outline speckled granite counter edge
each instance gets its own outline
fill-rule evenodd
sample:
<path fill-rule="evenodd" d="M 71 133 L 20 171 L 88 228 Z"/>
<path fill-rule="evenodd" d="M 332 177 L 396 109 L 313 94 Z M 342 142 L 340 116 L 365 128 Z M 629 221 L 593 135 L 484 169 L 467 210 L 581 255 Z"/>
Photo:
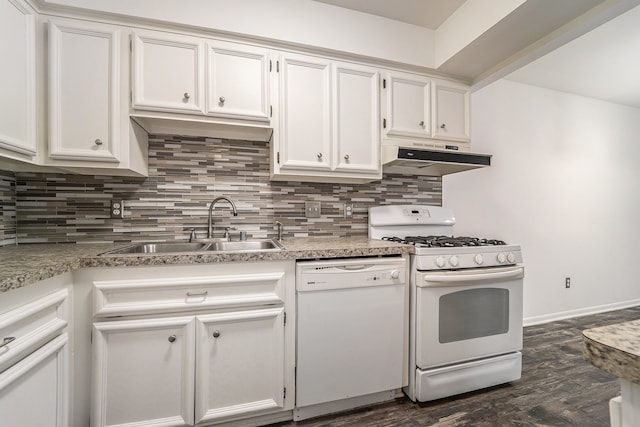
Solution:
<path fill-rule="evenodd" d="M 71 244 L 47 245 L 43 244 L 33 245 L 21 245 L 0 248 L 0 293 L 19 288 L 80 268 L 101 267 L 121 267 L 229 262 L 282 260 L 291 260 L 408 254 L 413 251 L 413 247 L 389 242 L 376 241 L 363 238 L 342 239 L 338 240 L 322 238 L 297 238 L 283 241 L 284 249 L 279 251 L 194 253 L 148 254 L 122 254 L 99 256 L 101 254 L 128 244 L 104 244 L 82 245 Z"/>
<path fill-rule="evenodd" d="M 620 378 L 640 384 L 640 320 L 590 329 L 583 331 L 583 355 L 586 360 L 595 366 Z"/>

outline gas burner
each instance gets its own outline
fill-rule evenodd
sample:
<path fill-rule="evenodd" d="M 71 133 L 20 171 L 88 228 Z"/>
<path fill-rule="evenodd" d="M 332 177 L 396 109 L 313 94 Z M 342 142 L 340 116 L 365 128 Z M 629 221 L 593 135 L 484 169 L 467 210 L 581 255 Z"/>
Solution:
<path fill-rule="evenodd" d="M 504 241 L 493 239 L 484 239 L 472 237 L 458 236 L 449 236 L 442 235 L 438 236 L 407 236 L 403 238 L 397 237 L 384 237 L 381 239 L 400 243 L 409 244 L 420 247 L 460 247 L 483 246 L 492 246 L 507 245 Z"/>

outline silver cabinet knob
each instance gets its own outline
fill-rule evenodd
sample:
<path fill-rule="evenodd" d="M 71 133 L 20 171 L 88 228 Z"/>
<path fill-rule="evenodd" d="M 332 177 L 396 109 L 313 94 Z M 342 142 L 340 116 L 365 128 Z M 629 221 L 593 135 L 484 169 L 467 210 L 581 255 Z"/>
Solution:
<path fill-rule="evenodd" d="M 318 153 L 317 156 L 318 159 L 322 159 L 323 156 L 322 153 Z"/>
<path fill-rule="evenodd" d="M 219 330 L 215 330 L 212 335 L 215 339 L 216 338 L 220 337 L 221 334 Z"/>
<path fill-rule="evenodd" d="M 441 130 L 442 129 L 445 129 L 446 128 L 446 124 L 444 123 L 440 125 Z"/>
<path fill-rule="evenodd" d="M 348 154 L 344 156 L 344 159 L 348 161 L 350 158 L 350 157 Z"/>
<path fill-rule="evenodd" d="M 99 146 L 103 144 L 102 140 L 101 139 L 97 139 L 94 141 L 95 145 Z"/>
<path fill-rule="evenodd" d="M 171 343 L 175 342 L 177 338 L 175 334 L 173 335 L 171 335 L 168 339 L 169 342 Z"/>
<path fill-rule="evenodd" d="M 190 94 L 187 92 L 185 92 L 184 95 L 183 94 L 185 100 L 189 100 L 190 98 Z"/>
<path fill-rule="evenodd" d="M 16 337 L 4 337 L 2 343 L 0 343 L 0 348 L 7 346 L 10 343 L 16 340 Z"/>
<path fill-rule="evenodd" d="M 424 123 L 426 122 L 422 121 L 419 123 L 420 128 L 421 127 L 424 127 Z"/>
<path fill-rule="evenodd" d="M 225 97 L 221 96 L 220 98 L 219 96 L 219 102 L 222 104 L 224 104 L 225 100 L 226 100 Z"/>

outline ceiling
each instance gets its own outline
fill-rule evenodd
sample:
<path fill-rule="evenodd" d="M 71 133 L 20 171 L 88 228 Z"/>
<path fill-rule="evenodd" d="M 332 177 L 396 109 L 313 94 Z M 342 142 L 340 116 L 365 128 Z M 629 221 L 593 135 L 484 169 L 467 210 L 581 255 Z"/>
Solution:
<path fill-rule="evenodd" d="M 493 28 L 471 43 L 459 54 L 439 67 L 438 71 L 471 78 L 474 83 L 479 80 L 474 78 L 491 72 L 490 64 L 510 63 L 498 76 L 525 83 L 640 108 L 640 59 L 640 6 L 633 7 L 633 2 L 627 1 L 626 13 L 609 20 L 616 13 L 610 13 L 608 17 L 595 18 L 586 27 L 586 34 L 572 34 L 570 30 L 556 42 L 549 42 L 545 47 L 522 54 L 521 46 L 533 46 L 539 39 L 541 34 L 550 34 L 572 19 L 586 15 L 597 16 L 599 6 L 606 4 L 616 6 L 613 1 L 591 0 L 563 0 L 562 6 L 554 4 L 552 8 L 540 1 L 527 1 L 500 25 Z M 467 0 L 314 0 L 324 3 L 423 27 L 432 30 L 437 29 Z M 519 53 L 509 58 L 496 46 L 514 44 L 503 52 L 514 52 L 521 49 Z M 527 21 L 539 24 L 531 28 L 524 25 Z M 538 27 L 547 26 L 542 32 Z"/>
<path fill-rule="evenodd" d="M 638 6 L 525 66 L 511 74 L 506 78 L 520 82 L 640 108 L 640 6 Z"/>

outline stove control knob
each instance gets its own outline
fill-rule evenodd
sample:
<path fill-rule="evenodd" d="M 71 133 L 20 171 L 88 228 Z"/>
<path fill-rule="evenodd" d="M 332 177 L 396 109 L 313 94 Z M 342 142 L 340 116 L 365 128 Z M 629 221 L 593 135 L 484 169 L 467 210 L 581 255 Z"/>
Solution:
<path fill-rule="evenodd" d="M 515 254 L 511 253 L 509 253 L 507 257 L 507 259 L 509 262 L 510 263 L 514 263 L 516 259 Z"/>
<path fill-rule="evenodd" d="M 390 277 L 393 279 L 398 279 L 400 276 L 400 272 L 396 270 L 394 270 L 390 272 Z"/>
<path fill-rule="evenodd" d="M 483 261 L 483 256 L 480 254 L 476 254 L 474 257 L 474 262 L 479 265 L 482 265 L 484 260 Z"/>
<path fill-rule="evenodd" d="M 505 263 L 506 261 L 506 257 L 504 253 L 499 253 L 497 256 L 497 261 L 500 263 Z"/>
<path fill-rule="evenodd" d="M 442 256 L 438 256 L 435 261 L 436 265 L 440 268 L 444 267 L 445 263 L 445 258 Z"/>
<path fill-rule="evenodd" d="M 455 256 L 451 256 L 449 260 L 450 265 L 454 267 L 457 267 L 459 262 L 458 261 L 458 257 L 454 255 Z"/>

